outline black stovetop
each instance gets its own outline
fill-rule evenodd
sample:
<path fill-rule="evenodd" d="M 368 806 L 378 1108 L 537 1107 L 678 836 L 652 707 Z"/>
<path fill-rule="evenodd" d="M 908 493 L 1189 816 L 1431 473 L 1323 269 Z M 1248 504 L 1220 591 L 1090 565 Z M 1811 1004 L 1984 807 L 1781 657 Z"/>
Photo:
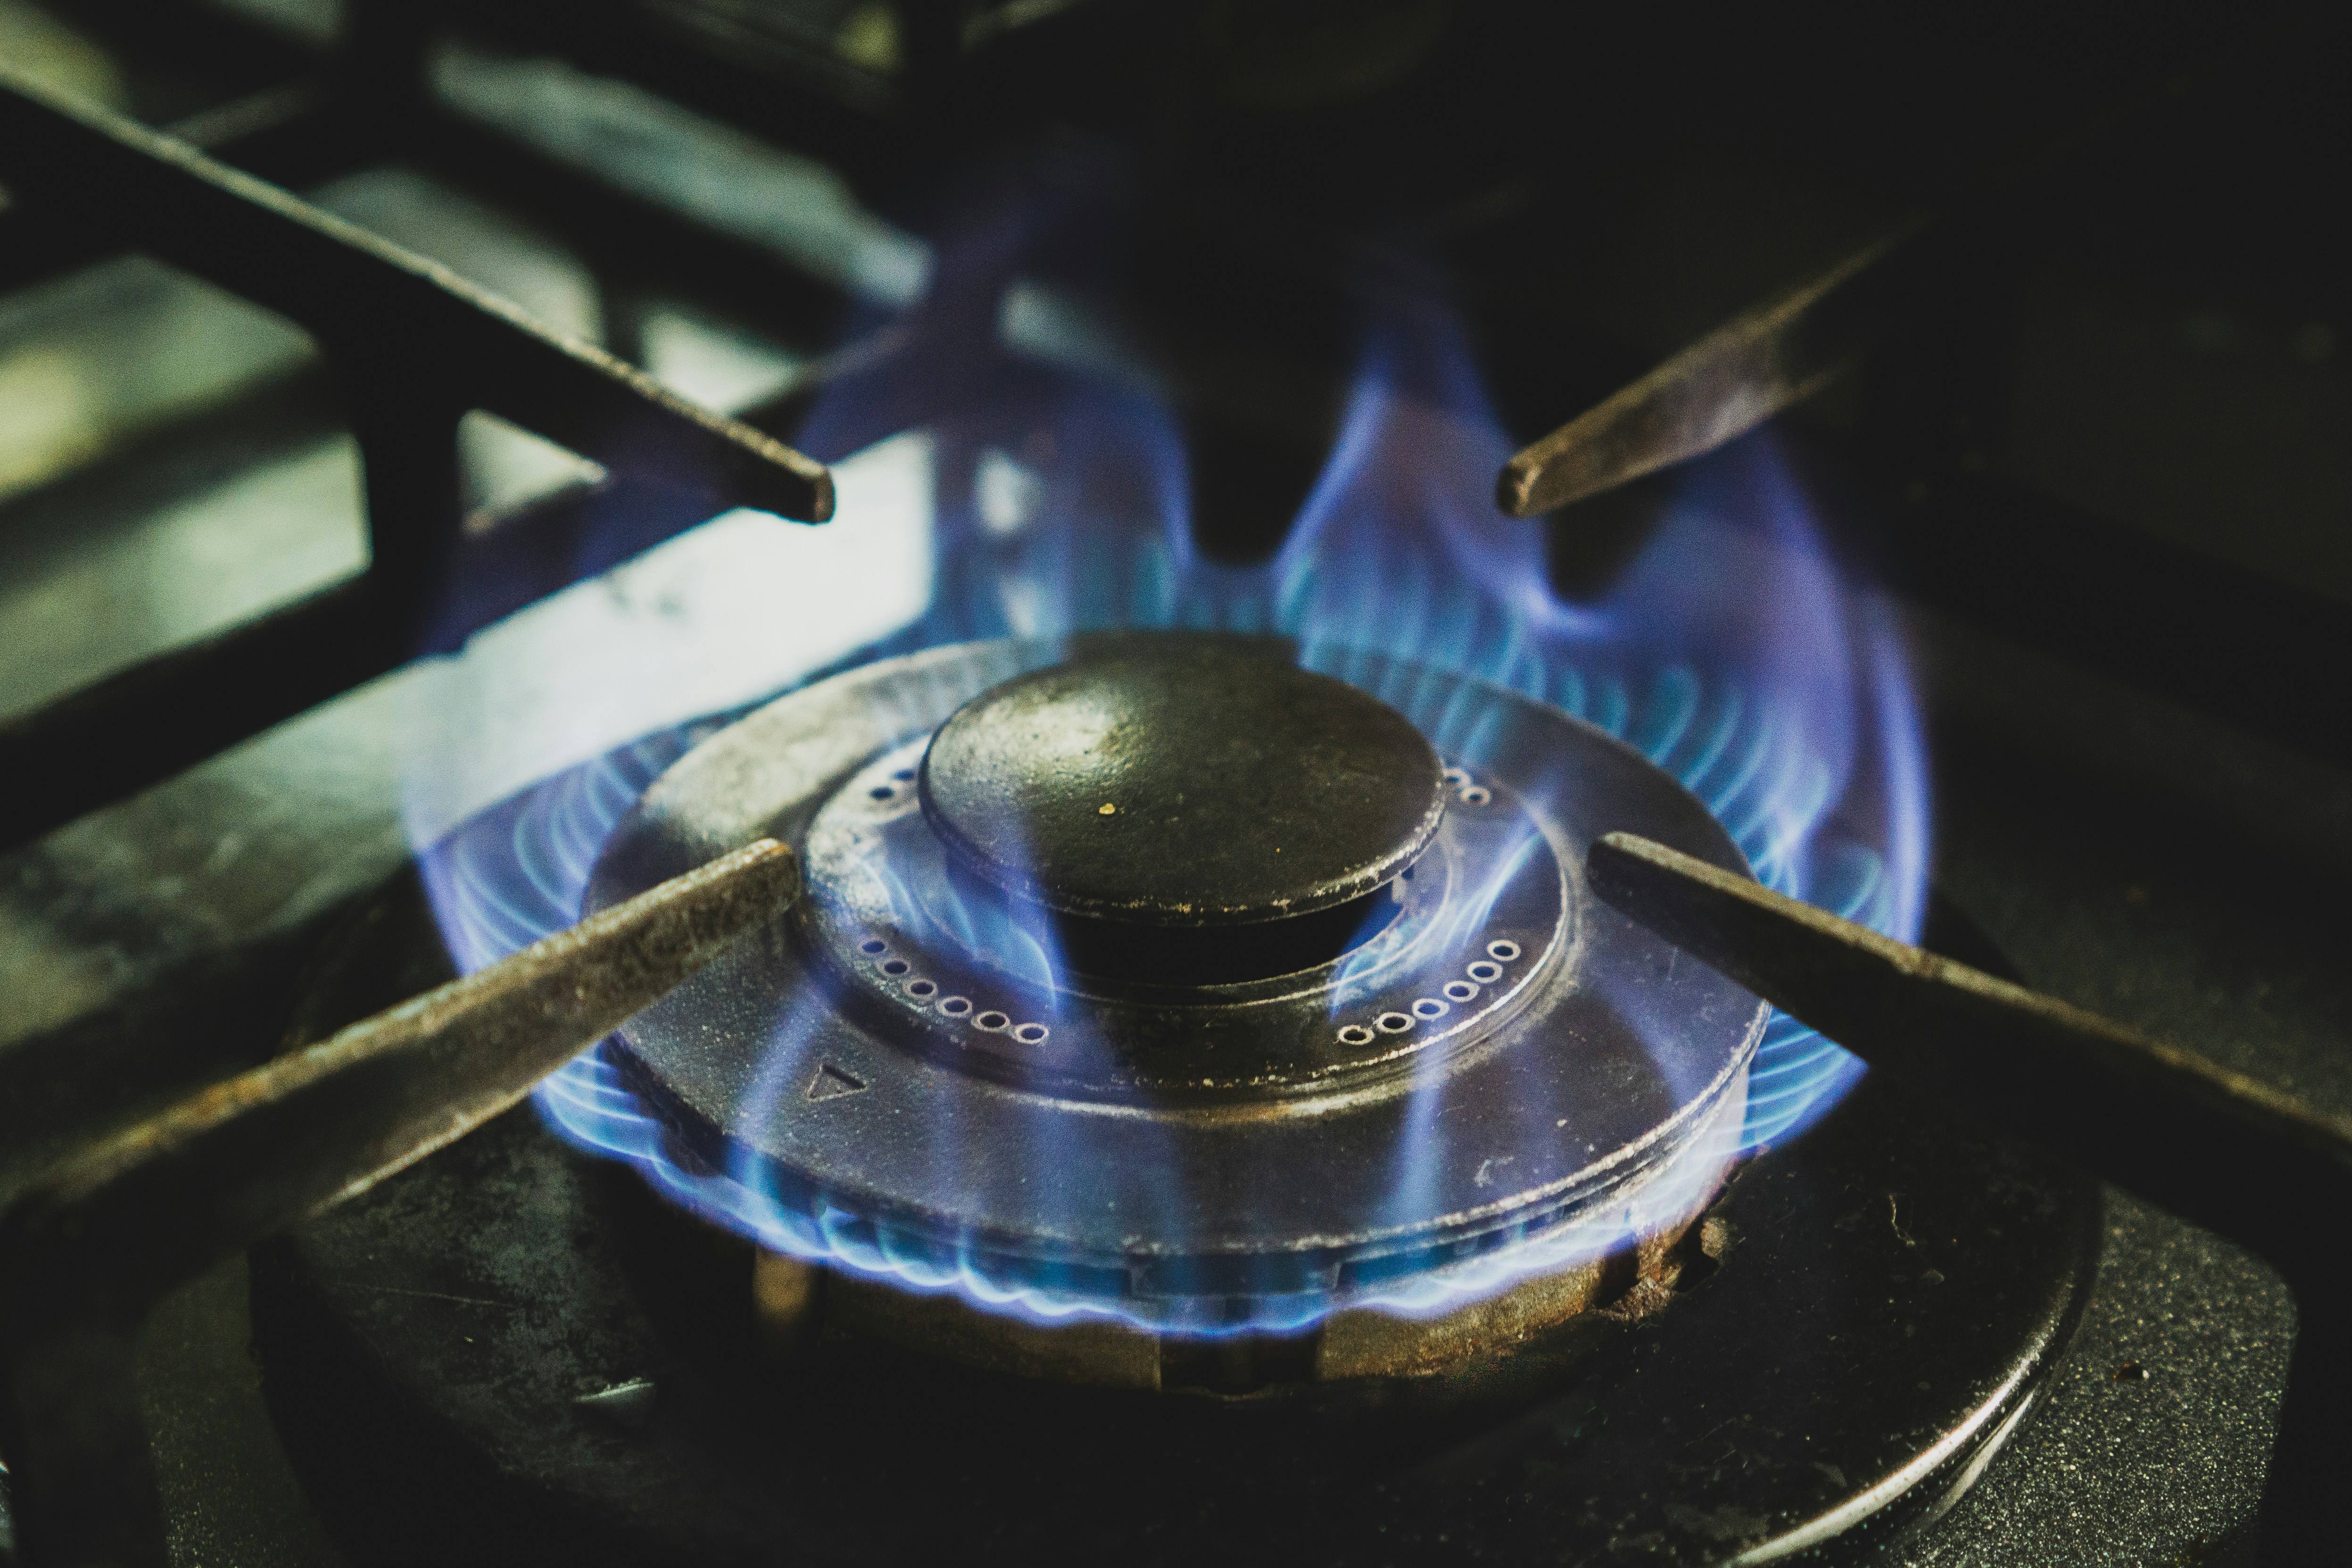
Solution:
<path fill-rule="evenodd" d="M 0 0 L 0 57 L 161 125 L 316 79 L 326 105 L 246 135 L 209 129 L 226 156 L 453 267 L 705 400 L 790 437 L 843 342 L 866 345 L 919 284 L 929 241 L 1006 191 L 1118 191 L 1119 241 L 1040 256 L 1023 302 L 1031 353 L 1081 355 L 1055 321 L 1111 320 L 1170 395 L 1192 452 L 1204 548 L 1237 559 L 1265 554 L 1313 478 L 1335 424 L 1364 298 L 1441 284 L 1460 302 L 1513 436 L 1538 435 L 1734 311 L 1797 282 L 1879 229 L 2147 85 L 2247 58 L 2086 171 L 2059 199 L 1977 237 L 1948 313 L 1780 423 L 1849 559 L 1897 590 L 1929 720 L 1937 892 L 2036 986 L 2351 1111 L 2346 918 L 2331 891 L 2352 865 L 2352 736 L 2327 654 L 2352 642 L 2352 396 L 2344 379 L 2347 260 L 2330 210 L 2346 138 L 2315 47 L 2243 19 L 2134 32 L 1997 12 L 1935 36 L 1804 16 L 1550 17 L 1504 3 L 1385 3 L 1336 33 L 1324 7 L 1191 6 L 968 6 L 961 37 L 927 5 L 502 3 L 446 25 L 368 7 L 257 0 L 170 12 Z M 408 666 L 9 852 L 0 875 L 0 1193 L 56 1152 L 276 1049 L 321 946 L 402 877 L 411 844 L 541 776 L 660 725 L 747 702 L 834 660 L 903 616 L 905 535 L 844 525 L 839 557 L 773 556 L 839 601 L 803 630 L 761 637 L 708 556 L 669 546 L 592 588 L 498 619 L 660 538 L 602 535 L 578 460 L 504 428 L 476 426 L 466 501 L 486 539 L 514 516 L 555 520 L 508 561 L 504 595 L 428 636 L 447 656 Z M 0 223 L 0 713 L 9 718 L 355 571 L 366 548 L 350 428 L 317 347 L 284 321 L 23 205 Z M 2246 1550 L 2294 1315 L 2277 1275 L 2228 1243 L 2108 1189 L 2095 1285 L 2038 1406 L 1947 1514 L 1888 1552 L 1906 1564 L 2231 1562 Z M 338 1562 L 353 1516 L 295 1460 L 251 1350 L 254 1289 L 240 1262 L 170 1298 L 143 1340 L 143 1383 L 180 1561 Z M 1657 499 L 1639 486 L 1548 522 L 1559 582 L 1604 581 Z M 488 759 L 422 799 L 398 777 L 420 722 Z M 887 513 L 905 475 L 886 459 L 845 477 Z M 614 679 L 638 656 L 704 671 L 691 683 Z M 544 1159 L 514 1124 L 466 1159 Z M 346 1246 L 364 1215 L 305 1233 L 312 1260 Z M 543 718 L 586 689 L 603 699 L 587 724 Z"/>

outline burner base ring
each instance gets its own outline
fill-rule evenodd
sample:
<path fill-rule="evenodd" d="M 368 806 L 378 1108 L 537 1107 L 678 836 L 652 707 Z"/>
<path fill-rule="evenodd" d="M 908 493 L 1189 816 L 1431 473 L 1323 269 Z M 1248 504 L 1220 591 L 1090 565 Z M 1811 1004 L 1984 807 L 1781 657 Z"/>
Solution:
<path fill-rule="evenodd" d="M 1612 1561 L 1634 1558 L 1707 1563 L 1805 1539 L 1841 1558 L 1938 1514 L 2023 1422 L 2082 1310 L 2100 1242 L 2098 1189 L 2065 1167 L 1953 1125 L 1947 1110 L 1874 1073 L 1803 1140 L 1758 1155 L 1712 1210 L 1714 1269 L 1640 1321 L 1590 1312 L 1432 1375 L 1286 1384 L 1274 1397 L 1232 1400 L 1076 1388 L 990 1374 L 837 1331 L 782 1367 L 766 1368 L 755 1340 L 749 1249 L 678 1222 L 630 1171 L 570 1151 L 522 1112 L 508 1116 L 266 1248 L 254 1262 L 254 1317 L 266 1390 L 297 1465 L 354 1563 L 731 1564 L 950 1558 L 980 1541 L 1042 1563 L 1108 1552 L 1139 1564 L 1194 1563 L 1248 1531 L 1270 1557 L 1377 1559 L 1435 1542 L 1495 1561 Z M 370 923 L 325 975 L 333 997 L 306 1010 L 317 1034 L 413 992 L 438 942 L 419 903 Z M 618 1405 L 588 1397 L 643 1380 L 653 1394 Z"/>
<path fill-rule="evenodd" d="M 623 1027 L 613 1060 L 693 1157 L 758 1189 L 770 1245 L 925 1278 L 964 1277 L 978 1299 L 1020 1301 L 1043 1317 L 1101 1308 L 1153 1332 L 1224 1333 L 1244 1302 L 1256 1328 L 1286 1328 L 1349 1306 L 1429 1310 L 1434 1277 L 1482 1257 L 1481 1295 L 1651 1232 L 1715 1183 L 1738 1138 L 1703 1138 L 1739 1096 L 1768 1013 L 1754 997 L 1591 898 L 1582 886 L 1583 850 L 1602 832 L 1633 830 L 1741 871 L 1740 851 L 1702 803 L 1636 751 L 1546 704 L 1462 674 L 1380 655 L 1345 655 L 1348 679 L 1430 735 L 1459 797 L 1419 863 L 1445 901 L 1408 893 L 1398 919 L 1354 952 L 1297 976 L 1149 999 L 1061 986 L 1058 974 L 992 989 L 942 968 L 908 936 L 922 893 L 870 870 L 893 836 L 923 830 L 902 785 L 923 740 L 975 697 L 1061 658 L 1058 646 L 1002 641 L 950 646 L 863 666 L 782 697 L 710 737 L 665 771 L 613 831 L 589 888 L 599 909 L 761 833 L 800 847 L 811 887 L 796 915 L 730 952 Z M 1185 633 L 1132 634 L 1121 647 L 1189 647 Z"/>

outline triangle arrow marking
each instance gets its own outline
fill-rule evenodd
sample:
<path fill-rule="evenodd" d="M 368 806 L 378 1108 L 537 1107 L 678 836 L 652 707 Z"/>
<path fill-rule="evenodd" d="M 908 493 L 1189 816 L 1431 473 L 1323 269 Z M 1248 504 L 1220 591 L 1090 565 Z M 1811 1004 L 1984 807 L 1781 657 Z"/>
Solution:
<path fill-rule="evenodd" d="M 863 1092 L 868 1086 L 865 1081 L 830 1063 L 823 1063 L 806 1089 L 806 1099 L 811 1101 L 820 1101 Z"/>

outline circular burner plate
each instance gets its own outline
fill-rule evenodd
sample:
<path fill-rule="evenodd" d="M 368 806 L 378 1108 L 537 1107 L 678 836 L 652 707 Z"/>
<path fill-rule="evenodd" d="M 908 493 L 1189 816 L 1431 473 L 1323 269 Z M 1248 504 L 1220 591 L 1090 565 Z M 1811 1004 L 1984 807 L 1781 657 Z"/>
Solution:
<path fill-rule="evenodd" d="M 820 830 L 848 799 L 877 836 L 912 808 L 862 774 L 924 737 L 974 696 L 1062 656 L 1053 645 L 994 642 L 950 647 L 866 666 L 782 698 L 701 743 L 658 779 L 615 830 L 589 891 L 590 908 L 605 907 L 765 832 L 803 847 L 813 886 L 794 917 L 731 950 L 621 1032 L 638 1086 L 713 1165 L 754 1154 L 781 1202 L 809 1215 L 845 1210 L 895 1248 L 930 1249 L 1005 1288 L 1078 1289 L 1149 1321 L 1192 1321 L 1232 1295 L 1347 1300 L 1373 1282 L 1552 1231 L 1622 1202 L 1721 1122 L 1742 1086 L 1767 1012 L 1753 997 L 1585 893 L 1580 868 L 1592 837 L 1623 828 L 1744 872 L 1740 853 L 1699 802 L 1631 748 L 1544 705 L 1466 676 L 1368 655 L 1352 660 L 1349 676 L 1429 734 L 1464 736 L 1448 761 L 1496 784 L 1469 785 L 1432 854 L 1475 839 L 1474 817 L 1522 825 L 1518 855 L 1486 855 L 1510 875 L 1463 889 L 1451 919 L 1416 926 L 1411 910 L 1362 950 L 1279 986 L 1205 987 L 1168 1006 L 1170 1034 L 1200 1041 L 1245 1012 L 1297 1013 L 1374 1066 L 1397 1060 L 1380 1026 L 1386 1017 L 1441 1046 L 1402 1058 L 1410 1071 L 1310 1073 L 1294 1083 L 1238 1046 L 1189 1085 L 1168 1075 L 1120 1097 L 1097 1080 L 1129 1055 L 1057 988 L 998 977 L 996 994 L 955 988 L 898 954 L 913 916 L 846 935 L 935 985 L 923 1009 L 968 1001 L 969 1016 L 936 1020 L 951 1038 L 982 1023 L 1036 1053 L 1034 1080 L 982 1068 L 1010 1047 L 996 1040 L 964 1062 L 858 1005 L 819 956 L 850 892 L 815 881 L 845 862 Z M 1486 987 L 1510 1003 L 1477 1030 L 1450 1031 L 1446 986 L 1493 971 Z M 1181 635 L 1136 635 L 1123 647 L 1190 646 Z"/>
<path fill-rule="evenodd" d="M 1876 1075 L 1801 1142 L 1759 1156 L 1715 1210 L 1732 1241 L 1716 1273 L 1641 1321 L 1582 1319 L 1433 1378 L 1329 1388 L 1272 1402 L 1081 1391 L 991 1376 L 859 1340 L 831 1341 L 790 1367 L 763 1370 L 749 1344 L 747 1255 L 687 1236 L 629 1172 L 571 1152 L 518 1111 L 304 1227 L 256 1259 L 255 1309 L 266 1384 L 297 1462 L 355 1563 L 727 1564 L 991 1560 L 1184 1564 L 1245 1547 L 1252 1561 L 1376 1561 L 1475 1553 L 1482 1563 L 1718 1563 L 1744 1552 L 1820 1540 L 1839 1558 L 1948 1507 L 2021 1419 L 2076 1315 L 2097 1241 L 2096 1188 L 2059 1167 L 1976 1134 Z M 317 1019 L 331 1026 L 414 984 L 360 973 L 438 943 L 417 909 L 376 924 L 332 977 L 345 993 Z M 649 1396 L 580 1403 L 643 1379 Z"/>

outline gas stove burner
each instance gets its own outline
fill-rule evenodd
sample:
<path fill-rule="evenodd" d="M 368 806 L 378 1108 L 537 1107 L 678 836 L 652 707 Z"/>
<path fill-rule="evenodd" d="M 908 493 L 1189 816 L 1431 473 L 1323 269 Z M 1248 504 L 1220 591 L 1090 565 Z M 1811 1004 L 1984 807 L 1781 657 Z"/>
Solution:
<path fill-rule="evenodd" d="M 1689 1222 L 1735 1151 L 1762 1005 L 1588 897 L 1578 870 L 1592 837 L 1625 828 L 1744 872 L 1740 853 L 1699 803 L 1634 752 L 1560 712 L 1474 679 L 1381 656 L 1352 657 L 1341 679 L 1297 668 L 1286 643 L 1180 634 L 1130 634 L 1056 644 L 1003 641 L 951 647 L 864 667 L 782 698 L 706 741 L 659 777 L 611 838 L 588 894 L 599 909 L 762 833 L 798 847 L 807 886 L 795 918 L 701 973 L 625 1029 L 616 1055 L 627 1075 L 700 1160 L 741 1172 L 811 1227 L 969 1277 L 982 1289 L 1177 1334 L 1307 1325 L 1357 1306 L 1427 1311 L 1581 1266 Z M 1427 734 L 1465 738 L 1441 755 Z"/>
<path fill-rule="evenodd" d="M 1269 647 L 1162 639 L 948 647 L 820 682 L 677 752 L 666 737 L 628 775 L 596 768 L 483 819 L 471 841 L 513 855 L 567 913 L 580 884 L 571 846 L 604 845 L 600 897 L 773 826 L 804 853 L 809 896 L 718 984 L 567 1069 L 562 1129 L 594 1114 L 667 1194 L 790 1258 L 712 1232 L 622 1169 L 509 1117 L 337 1208 L 257 1258 L 252 1300 L 271 1398 L 307 1488 L 338 1499 L 373 1557 L 755 1563 L 990 1555 L 1187 1563 L 1245 1541 L 1261 1555 L 1373 1560 L 1434 1548 L 1496 1561 L 1715 1563 L 1867 1552 L 1952 1505 L 2028 1417 L 2083 1306 L 2100 1234 L 2096 1184 L 1975 1133 L 1889 1075 L 1873 1075 L 1815 1130 L 1719 1179 L 1738 1130 L 1756 1004 L 1710 985 L 1587 898 L 1577 870 L 1588 836 L 1620 823 L 1738 864 L 1706 814 L 1632 753 L 1551 710 L 1456 675 L 1369 656 L 1315 660 L 1353 689 L 1330 690 Z M 1435 758 L 1393 738 L 1384 754 L 1436 768 L 1444 810 L 1419 841 L 1400 783 L 1386 837 L 1367 833 L 1306 878 L 1386 919 L 1337 922 L 1307 968 L 1249 979 L 1162 984 L 1116 961 L 1187 927 L 1114 920 L 1058 892 L 1078 861 L 949 851 L 924 812 L 924 750 L 963 711 L 980 731 L 1023 713 L 1097 711 L 1130 656 L 1157 668 L 1128 699 L 1216 704 L 1179 664 L 1294 683 L 1380 731 L 1367 695 L 1402 714 Z M 392 900 L 369 911 L 320 965 L 294 1037 L 308 1040 L 429 984 L 443 949 L 423 908 Z M 1394 1031 L 1387 1060 L 1339 1041 L 1360 999 L 1496 939 L 1521 944 L 1494 981 L 1520 998 L 1449 1037 L 1465 1008 Z M 1234 1029 L 1278 1072 L 1160 1088 L 1144 1073 L 1168 1038 L 1114 1027 L 1149 1019 L 1291 1019 L 1294 1031 Z M 1301 770 L 1217 764 L 1244 815 L 1314 814 Z M 1014 733 L 1015 782 L 1140 759 L 1118 745 L 1057 750 Z M 1028 1047 L 1001 1028 L 961 1036 L 943 1002 L 990 1005 L 1049 1032 Z M 1083 828 L 1147 796 L 1088 775 L 1066 793 Z M 895 894 L 876 954 L 846 867 Z M 957 791 L 943 745 L 934 805 L 989 847 Z M 1522 853 L 1480 860 L 1475 830 L 1523 822 Z M 1107 967 L 1065 940 L 1087 920 L 1117 926 Z M 1412 900 L 1453 888 L 1406 953 Z M 1548 883 L 1550 925 L 1501 911 Z M 952 959 L 971 977 L 908 1011 Z M 1964 927 L 1930 939 L 1940 952 L 1980 952 Z M 838 860 L 817 854 L 828 815 L 844 827 Z M 1309 1046 L 1339 1066 L 1297 1071 Z"/>

